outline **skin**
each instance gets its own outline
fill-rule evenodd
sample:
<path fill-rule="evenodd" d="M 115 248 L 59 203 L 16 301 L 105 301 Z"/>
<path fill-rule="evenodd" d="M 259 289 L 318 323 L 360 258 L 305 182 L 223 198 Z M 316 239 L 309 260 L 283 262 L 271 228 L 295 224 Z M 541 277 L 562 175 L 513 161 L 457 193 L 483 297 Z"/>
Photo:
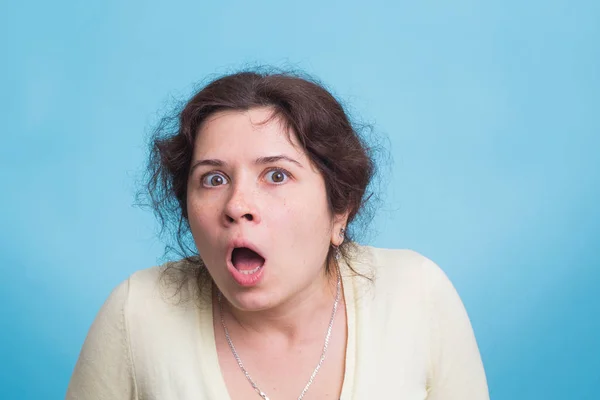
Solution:
<path fill-rule="evenodd" d="M 336 277 L 325 275 L 325 261 L 329 246 L 342 244 L 340 230 L 346 225 L 347 215 L 332 215 L 328 207 L 324 180 L 298 143 L 295 135 L 287 133 L 278 118 L 272 118 L 272 109 L 256 108 L 246 111 L 223 111 L 210 116 L 200 128 L 196 139 L 188 187 L 188 213 L 190 226 L 195 243 L 212 278 L 225 299 L 224 316 L 237 350 L 251 374 L 262 386 L 280 396 L 297 397 L 318 361 L 334 301 Z M 345 308 L 342 303 L 335 322 L 327 359 L 309 393 L 326 397 L 339 395 L 343 374 L 346 338 Z M 231 244 L 237 241 L 248 241 L 266 259 L 261 282 L 251 287 L 240 286 L 233 278 L 227 267 Z M 232 399 L 256 396 L 235 362 L 224 338 L 220 325 L 215 322 L 215 335 L 221 368 Z M 280 156 L 284 159 L 264 159 Z"/>

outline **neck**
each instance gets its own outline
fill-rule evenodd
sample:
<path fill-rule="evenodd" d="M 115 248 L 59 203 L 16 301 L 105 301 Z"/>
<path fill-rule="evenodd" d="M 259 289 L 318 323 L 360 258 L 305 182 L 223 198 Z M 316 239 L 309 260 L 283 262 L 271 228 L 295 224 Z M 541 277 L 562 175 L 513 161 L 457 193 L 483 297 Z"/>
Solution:
<path fill-rule="evenodd" d="M 328 274 L 324 273 L 309 286 L 277 306 L 266 310 L 248 312 L 231 306 L 222 295 L 222 308 L 229 330 L 234 324 L 236 329 L 240 328 L 249 333 L 257 333 L 261 338 L 268 337 L 272 339 L 279 338 L 288 343 L 310 339 L 318 333 L 318 337 L 322 337 L 322 329 L 318 329 L 324 322 L 329 323 L 337 292 L 338 273 Z M 343 302 L 340 285 L 340 297 L 338 308 Z"/>

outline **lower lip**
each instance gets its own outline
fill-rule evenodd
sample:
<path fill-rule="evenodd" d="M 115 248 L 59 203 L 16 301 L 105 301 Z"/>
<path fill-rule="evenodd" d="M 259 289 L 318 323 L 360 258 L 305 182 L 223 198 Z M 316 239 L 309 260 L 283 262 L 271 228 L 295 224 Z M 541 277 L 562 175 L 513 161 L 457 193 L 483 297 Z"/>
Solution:
<path fill-rule="evenodd" d="M 250 274 L 244 274 L 235 268 L 231 262 L 228 262 L 228 270 L 232 276 L 235 281 L 241 286 L 246 287 L 250 287 L 258 285 L 262 279 L 263 275 L 264 263 L 257 272 Z"/>

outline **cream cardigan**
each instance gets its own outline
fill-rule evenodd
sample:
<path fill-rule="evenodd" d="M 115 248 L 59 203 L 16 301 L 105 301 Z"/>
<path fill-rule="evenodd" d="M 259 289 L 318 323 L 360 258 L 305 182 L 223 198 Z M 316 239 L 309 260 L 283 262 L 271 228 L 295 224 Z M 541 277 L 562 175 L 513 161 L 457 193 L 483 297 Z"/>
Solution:
<path fill-rule="evenodd" d="M 346 264 L 341 263 L 348 329 L 345 375 L 341 400 L 399 399 L 405 400 L 489 400 L 488 390 L 481 358 L 468 316 L 454 287 L 439 267 L 414 251 L 380 249 L 357 245 L 351 262 L 354 269 L 373 277 L 372 281 L 350 274 Z M 200 296 L 200 301 L 176 302 L 158 285 L 161 266 L 136 272 L 114 289 L 96 317 L 83 346 L 69 385 L 66 400 L 93 400 L 228 400 L 229 396 L 219 366 L 216 349 L 210 296 Z M 194 282 L 190 282 L 183 293 L 194 294 Z"/>

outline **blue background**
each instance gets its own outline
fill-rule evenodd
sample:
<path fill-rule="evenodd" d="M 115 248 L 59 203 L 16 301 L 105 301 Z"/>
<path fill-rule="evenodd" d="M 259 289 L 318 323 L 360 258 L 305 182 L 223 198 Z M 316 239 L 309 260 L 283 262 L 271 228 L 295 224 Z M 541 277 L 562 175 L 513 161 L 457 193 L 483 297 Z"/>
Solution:
<path fill-rule="evenodd" d="M 468 1 L 372 2 L 307 0 L 299 2 L 102 1 L 28 1 L 5 3 L 0 14 L 0 111 L 1 121 L 0 174 L 2 193 L 0 200 L 0 399 L 62 399 L 82 342 L 95 314 L 113 287 L 133 271 L 157 264 L 163 251 L 152 215 L 132 206 L 145 156 L 145 137 L 172 98 L 188 95 L 197 81 L 254 62 L 297 67 L 317 76 L 388 140 L 394 161 L 382 186 L 385 203 L 373 223 L 368 243 L 378 246 L 412 248 L 435 260 L 452 279 L 469 311 L 484 361 L 493 400 L 599 399 L 600 380 L 600 1 Z"/>

